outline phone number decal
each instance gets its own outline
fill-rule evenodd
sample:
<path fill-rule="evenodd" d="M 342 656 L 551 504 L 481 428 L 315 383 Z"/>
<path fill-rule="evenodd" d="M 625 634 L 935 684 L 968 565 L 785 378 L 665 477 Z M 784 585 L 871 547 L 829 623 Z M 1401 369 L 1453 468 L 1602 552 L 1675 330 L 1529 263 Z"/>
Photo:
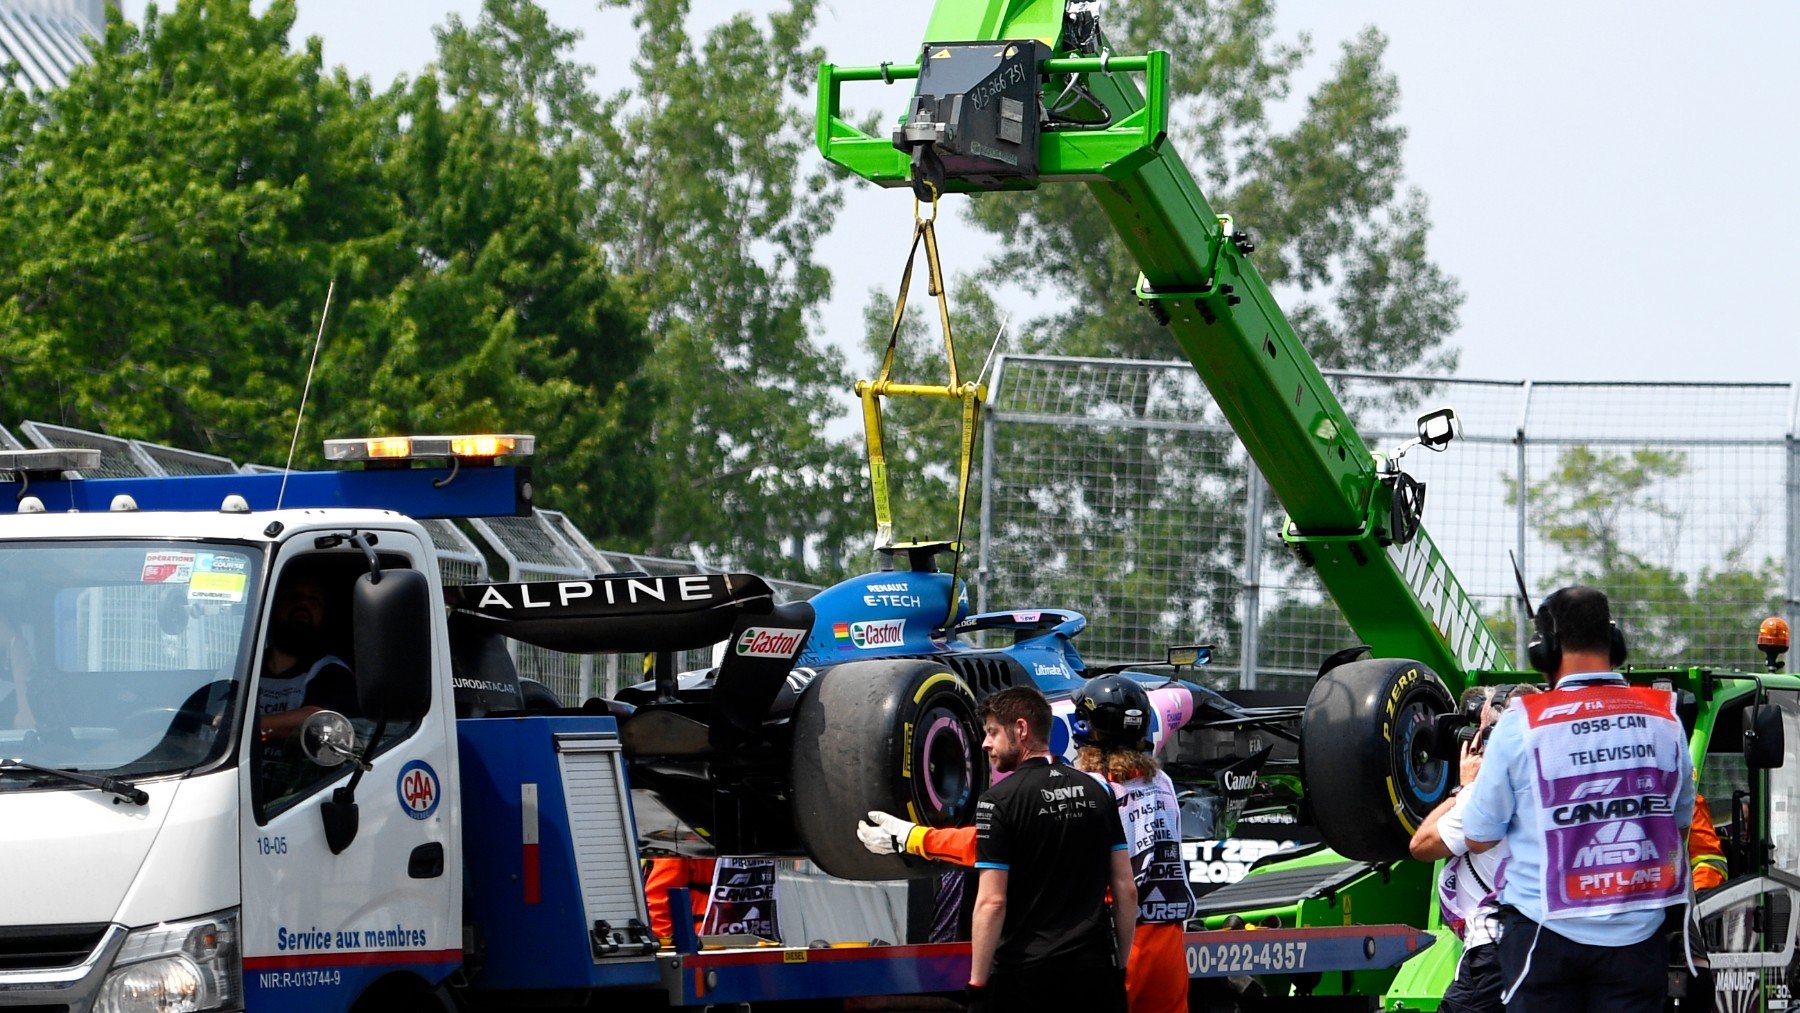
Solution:
<path fill-rule="evenodd" d="M 1223 943 L 1190 945 L 1185 949 L 1189 975 L 1234 974 L 1262 974 L 1297 970 L 1303 965 L 1308 943 L 1303 941 L 1272 943 Z"/>

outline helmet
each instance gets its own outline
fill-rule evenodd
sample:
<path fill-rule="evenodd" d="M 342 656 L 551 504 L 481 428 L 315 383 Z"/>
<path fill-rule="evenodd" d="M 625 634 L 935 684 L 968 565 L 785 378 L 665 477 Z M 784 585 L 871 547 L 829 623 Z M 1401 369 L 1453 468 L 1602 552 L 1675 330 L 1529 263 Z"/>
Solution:
<path fill-rule="evenodd" d="M 1074 740 L 1079 744 L 1132 749 L 1148 749 L 1151 730 L 1151 701 L 1148 693 L 1139 682 L 1127 676 L 1114 674 L 1091 679 L 1080 687 L 1075 694 Z"/>

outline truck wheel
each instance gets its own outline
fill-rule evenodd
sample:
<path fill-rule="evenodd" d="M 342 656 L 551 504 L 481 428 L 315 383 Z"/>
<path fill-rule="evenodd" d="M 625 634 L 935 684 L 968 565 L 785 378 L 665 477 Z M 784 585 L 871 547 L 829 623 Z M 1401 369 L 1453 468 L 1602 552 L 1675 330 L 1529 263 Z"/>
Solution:
<path fill-rule="evenodd" d="M 1307 800 L 1325 843 L 1347 858 L 1375 862 L 1407 858 L 1409 840 L 1425 816 L 1445 798 L 1454 776 L 1449 764 L 1428 754 L 1436 717 L 1453 709 L 1451 696 L 1434 672 L 1419 662 L 1393 659 L 1372 659 L 1340 665 L 1321 676 L 1309 696 L 1301 726 L 1301 767 Z"/>
<path fill-rule="evenodd" d="M 793 719 L 792 796 L 799 839 L 813 861 L 830 876 L 854 880 L 888 880 L 927 875 L 942 871 L 925 860 L 906 855 L 873 855 L 859 842 L 854 829 L 869 810 L 881 810 L 927 826 L 958 826 L 972 823 L 975 802 L 989 781 L 976 718 L 976 698 L 962 677 L 940 665 L 920 659 L 885 659 L 843 664 L 820 672 L 799 697 Z"/>

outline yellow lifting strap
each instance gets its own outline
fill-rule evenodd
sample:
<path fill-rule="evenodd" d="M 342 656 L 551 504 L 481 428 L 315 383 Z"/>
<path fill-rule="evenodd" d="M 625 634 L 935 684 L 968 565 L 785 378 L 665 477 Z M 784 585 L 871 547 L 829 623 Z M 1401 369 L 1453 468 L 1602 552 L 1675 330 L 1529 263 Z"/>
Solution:
<path fill-rule="evenodd" d="M 958 575 L 962 556 L 962 538 L 971 476 L 975 437 L 980 408 L 988 392 L 980 382 L 961 382 L 935 231 L 939 197 L 933 188 L 929 216 L 923 214 L 920 200 L 914 199 L 915 230 L 900 283 L 887 346 L 876 380 L 859 380 L 854 388 L 862 403 L 869 458 L 869 470 L 875 511 L 877 548 L 894 544 L 894 528 L 881 423 L 881 398 L 903 396 L 950 398 L 962 402 L 956 532 L 951 547 L 957 558 L 952 570 L 950 607 L 945 620 L 946 626 L 955 618 Z M 948 381 L 944 386 L 896 383 L 891 376 L 915 262 L 921 244 L 927 253 L 928 293 L 936 298 L 948 367 Z"/>

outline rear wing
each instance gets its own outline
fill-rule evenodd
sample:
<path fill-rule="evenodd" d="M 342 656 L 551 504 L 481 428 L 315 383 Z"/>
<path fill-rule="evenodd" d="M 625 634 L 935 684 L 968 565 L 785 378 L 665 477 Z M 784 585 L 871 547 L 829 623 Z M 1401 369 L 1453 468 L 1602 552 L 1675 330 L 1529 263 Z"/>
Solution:
<path fill-rule="evenodd" d="M 774 592 L 759 576 L 737 573 L 666 576 L 598 576 L 590 579 L 466 584 L 445 589 L 453 623 L 468 629 L 494 633 L 550 650 L 581 654 L 677 652 L 708 647 L 729 637 L 741 617 L 769 614 L 774 608 Z"/>

